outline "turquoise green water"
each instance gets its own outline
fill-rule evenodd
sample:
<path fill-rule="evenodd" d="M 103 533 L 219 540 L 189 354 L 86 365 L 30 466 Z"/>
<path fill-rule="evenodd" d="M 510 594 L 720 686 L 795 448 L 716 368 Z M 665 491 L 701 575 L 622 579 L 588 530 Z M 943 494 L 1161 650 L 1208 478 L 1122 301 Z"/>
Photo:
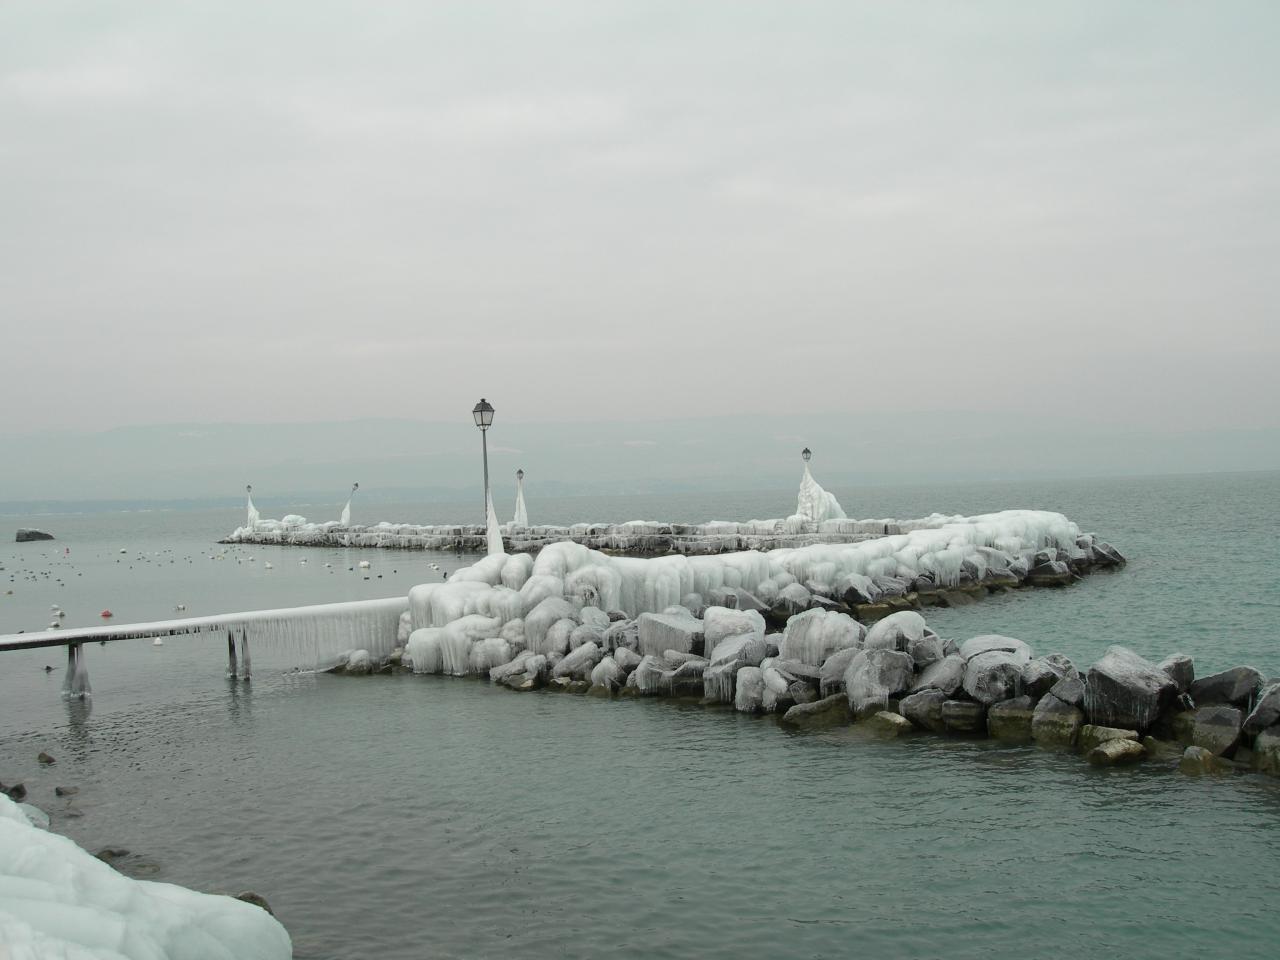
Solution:
<path fill-rule="evenodd" d="M 0 781 L 23 779 L 59 829 L 89 847 L 126 846 L 151 876 L 210 890 L 257 889 L 293 933 L 298 957 L 741 956 L 1027 957 L 1066 951 L 1078 955 L 1270 957 L 1280 934 L 1274 905 L 1280 868 L 1280 781 L 1252 775 L 1193 781 L 1154 763 L 1123 771 L 1094 771 L 1074 756 L 927 737 L 881 744 L 850 731 L 790 735 L 768 719 L 661 703 L 515 694 L 475 681 L 413 676 L 354 678 L 288 674 L 270 651 L 254 650 L 255 680 L 247 686 L 222 679 L 222 651 L 199 638 L 175 638 L 159 649 L 144 641 L 88 650 L 95 695 L 89 707 L 61 702 L 43 650 L 0 656 Z M 1129 567 L 1061 591 L 1026 591 L 927 616 L 944 636 L 1000 631 L 1085 661 L 1117 641 L 1154 656 L 1182 649 L 1205 671 L 1243 661 L 1280 675 L 1276 564 L 1280 476 L 1260 475 L 837 491 L 854 514 L 887 517 L 1030 506 L 1060 509 L 1130 555 Z M 44 518 L 71 545 L 77 584 L 14 580 L 0 629 L 42 628 L 51 602 L 92 619 L 104 594 L 136 619 L 169 614 L 179 598 L 190 612 L 395 594 L 456 557 L 376 554 L 370 581 L 319 553 L 255 548 L 255 564 L 207 561 L 208 541 L 239 518 L 194 514 Z M 539 520 L 777 515 L 789 504 L 755 494 L 698 500 L 532 503 Z M 207 559 L 193 563 L 113 562 L 134 541 Z M 53 546 L 28 544 L 0 551 L 6 570 L 39 570 L 40 547 L 52 573 Z M 51 796 L 60 782 L 82 787 L 72 802 Z M 59 761 L 42 771 L 33 757 L 44 748 Z"/>

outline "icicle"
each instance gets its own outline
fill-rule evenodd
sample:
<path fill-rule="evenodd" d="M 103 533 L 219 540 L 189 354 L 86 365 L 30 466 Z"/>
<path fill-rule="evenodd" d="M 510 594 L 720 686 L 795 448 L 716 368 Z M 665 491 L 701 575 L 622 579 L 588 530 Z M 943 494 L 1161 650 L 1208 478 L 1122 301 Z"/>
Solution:
<path fill-rule="evenodd" d="M 351 504 L 355 493 L 358 489 L 358 481 L 352 485 L 351 494 L 347 502 L 342 511 L 340 522 L 342 526 L 346 527 L 350 525 L 351 517 Z"/>
<path fill-rule="evenodd" d="M 523 482 L 524 474 L 523 470 L 517 470 L 517 493 L 513 523 L 516 528 L 527 528 L 529 525 L 523 490 Z"/>
<path fill-rule="evenodd" d="M 487 498 L 487 551 L 490 556 L 505 553 L 501 532 L 493 505 L 491 493 Z"/>

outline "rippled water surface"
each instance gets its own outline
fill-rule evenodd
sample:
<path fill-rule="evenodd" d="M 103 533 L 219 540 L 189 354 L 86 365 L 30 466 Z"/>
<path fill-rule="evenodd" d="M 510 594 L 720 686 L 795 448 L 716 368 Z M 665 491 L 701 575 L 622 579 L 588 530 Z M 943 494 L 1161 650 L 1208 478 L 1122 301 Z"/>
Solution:
<path fill-rule="evenodd" d="M 1121 771 L 1093 771 L 1076 756 L 924 736 L 886 744 L 854 729 L 792 735 L 768 719 L 666 703 L 511 693 L 477 681 L 407 676 L 348 678 L 289 673 L 287 658 L 255 648 L 252 684 L 225 681 L 220 645 L 195 637 L 88 648 L 95 698 L 71 705 L 59 700 L 59 650 L 0 655 L 0 781 L 22 780 L 59 829 L 92 850 L 109 845 L 134 851 L 127 870 L 208 890 L 262 892 L 291 932 L 299 958 L 773 956 L 800 957 L 1271 956 L 1280 937 L 1280 781 L 1251 775 L 1193 781 L 1156 762 Z M 926 615 L 945 636 L 1004 631 L 1085 662 L 1115 641 L 1156 656 L 1181 648 L 1206 670 L 1245 661 L 1279 675 L 1280 600 L 1274 573 L 1280 480 L 1274 475 L 837 491 L 861 516 L 975 511 L 1022 505 L 1060 509 L 1131 555 L 1129 568 L 1062 591 L 1027 591 Z M 6 579 L 0 631 L 41 628 L 54 601 L 89 623 L 101 603 L 127 607 L 130 620 L 169 615 L 179 598 L 194 612 L 394 594 L 466 558 L 374 553 L 371 580 L 348 568 L 363 555 L 255 548 L 255 562 L 209 561 L 210 539 L 239 518 L 176 514 L 82 518 L 52 518 L 76 562 L 51 578 L 61 551 L 50 544 L 13 545 L 0 552 Z M 664 502 L 562 504 L 560 520 L 639 514 L 683 519 L 776 514 L 788 508 L 756 494 Z M 145 546 L 194 560 L 137 561 Z M 54 798 L 56 784 L 79 785 L 75 798 Z M 58 760 L 41 770 L 33 758 L 43 748 Z"/>

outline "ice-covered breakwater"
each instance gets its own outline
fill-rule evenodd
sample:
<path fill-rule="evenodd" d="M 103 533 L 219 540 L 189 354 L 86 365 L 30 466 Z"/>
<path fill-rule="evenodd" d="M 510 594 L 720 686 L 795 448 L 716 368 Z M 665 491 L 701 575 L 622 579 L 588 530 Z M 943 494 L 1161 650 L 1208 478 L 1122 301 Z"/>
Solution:
<path fill-rule="evenodd" d="M 747 712 L 778 713 L 784 723 L 800 726 L 853 722 L 893 736 L 919 730 L 1084 748 L 1093 763 L 1110 764 L 1178 754 L 1189 773 L 1228 769 L 1230 757 L 1280 774 L 1280 682 L 1267 684 L 1248 666 L 1197 680 L 1190 658 L 1174 655 L 1157 665 L 1120 646 L 1084 670 L 1059 653 L 1037 658 L 1019 639 L 990 635 L 958 642 L 937 636 L 917 610 L 893 608 L 936 597 L 1028 584 L 1060 584 L 1094 567 L 1122 563 L 1119 554 L 1056 512 L 1010 511 L 948 521 L 867 542 L 709 556 L 615 557 L 570 541 L 549 545 L 536 556 L 495 554 L 454 573 L 447 582 L 413 587 L 399 634 L 405 645 L 381 665 L 364 650 L 352 651 L 339 668 L 356 673 L 398 667 L 418 673 L 485 677 L 521 692 L 546 688 L 612 695 L 690 697 Z"/>

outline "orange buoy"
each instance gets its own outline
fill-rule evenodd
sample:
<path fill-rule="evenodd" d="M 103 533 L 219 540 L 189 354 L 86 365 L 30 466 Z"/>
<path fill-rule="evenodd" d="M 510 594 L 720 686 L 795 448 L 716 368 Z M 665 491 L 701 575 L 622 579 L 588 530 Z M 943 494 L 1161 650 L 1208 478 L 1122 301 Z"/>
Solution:
<path fill-rule="evenodd" d="M 113 617 L 113 613 L 109 609 L 105 609 L 100 613 L 100 617 L 105 618 L 109 618 Z"/>

